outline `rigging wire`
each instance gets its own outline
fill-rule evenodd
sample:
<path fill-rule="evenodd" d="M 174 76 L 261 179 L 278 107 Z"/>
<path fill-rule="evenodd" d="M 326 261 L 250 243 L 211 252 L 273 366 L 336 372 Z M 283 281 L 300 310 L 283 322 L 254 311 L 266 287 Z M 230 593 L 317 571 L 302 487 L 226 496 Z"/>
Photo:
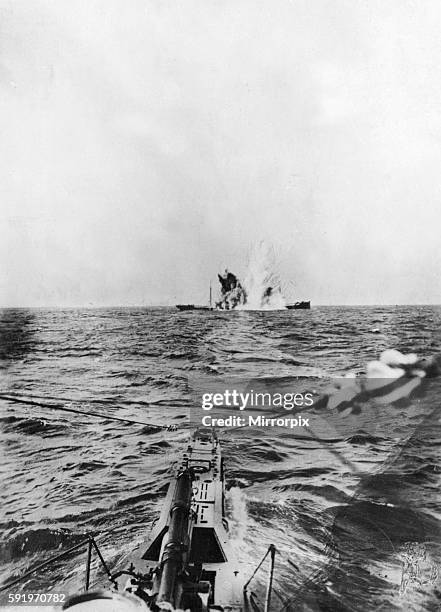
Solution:
<path fill-rule="evenodd" d="M 99 418 L 106 420 L 110 420 L 127 423 L 135 425 L 140 425 L 153 428 L 157 430 L 165 430 L 172 431 L 177 429 L 177 425 L 160 425 L 138 421 L 134 419 L 112 416 L 114 415 L 107 415 L 92 411 L 87 411 L 62 404 L 56 404 L 38 401 L 34 399 L 19 398 L 19 397 L 12 395 L 0 393 L 0 400 L 4 400 L 13 403 L 30 405 L 39 407 L 59 410 Z"/>

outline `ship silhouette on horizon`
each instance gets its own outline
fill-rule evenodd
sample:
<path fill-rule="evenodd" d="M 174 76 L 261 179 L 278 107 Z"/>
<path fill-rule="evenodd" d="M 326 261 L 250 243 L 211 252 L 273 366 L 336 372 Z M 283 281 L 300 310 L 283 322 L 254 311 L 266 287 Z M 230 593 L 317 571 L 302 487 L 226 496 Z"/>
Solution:
<path fill-rule="evenodd" d="M 275 288 L 269 285 L 262 287 L 257 296 L 257 304 L 255 294 L 252 302 L 251 302 L 247 291 L 236 275 L 225 268 L 224 275 L 218 274 L 218 279 L 221 287 L 219 298 L 213 306 L 212 295 L 212 288 L 210 282 L 209 299 L 209 305 L 181 304 L 175 306 L 181 311 L 203 310 L 208 311 L 217 310 L 221 311 L 240 310 L 285 310 L 310 309 L 310 301 L 299 301 L 289 304 L 285 304 L 279 287 Z"/>

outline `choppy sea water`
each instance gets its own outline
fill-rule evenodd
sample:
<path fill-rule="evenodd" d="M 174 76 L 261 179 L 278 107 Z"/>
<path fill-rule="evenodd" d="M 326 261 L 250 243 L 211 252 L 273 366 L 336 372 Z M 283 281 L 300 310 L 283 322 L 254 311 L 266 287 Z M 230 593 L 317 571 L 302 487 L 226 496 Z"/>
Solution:
<path fill-rule="evenodd" d="M 170 466 L 187 443 L 189 433 L 188 414 L 194 400 L 190 382 L 197 379 L 202 388 L 214 380 L 236 376 L 253 381 L 264 380 L 267 390 L 283 389 L 324 391 L 335 376 L 364 373 L 367 363 L 389 347 L 426 356 L 441 353 L 441 309 L 437 307 L 318 307 L 308 311 L 264 312 L 178 312 L 172 309 L 130 309 L 2 310 L 0 319 L 1 363 L 0 392 L 45 400 L 148 423 L 177 425 L 176 431 L 158 432 L 148 428 L 0 400 L 1 506 L 0 577 L 3 583 L 80 541 L 89 533 L 99 535 L 103 554 L 111 567 L 120 567 L 147 532 L 160 509 L 167 486 Z M 428 381 L 421 394 L 379 407 L 366 401 L 358 413 L 330 422 L 317 410 L 310 415 L 315 435 L 297 430 L 260 428 L 226 430 L 219 432 L 226 463 L 229 515 L 235 547 L 247 578 L 271 542 L 277 546 L 274 610 L 438 610 L 441 602 L 440 460 L 441 448 L 440 402 L 441 378 Z M 76 555 L 37 574 L 24 588 L 30 590 L 74 590 L 83 587 L 85 555 Z M 261 575 L 253 587 L 260 596 L 267 576 Z"/>

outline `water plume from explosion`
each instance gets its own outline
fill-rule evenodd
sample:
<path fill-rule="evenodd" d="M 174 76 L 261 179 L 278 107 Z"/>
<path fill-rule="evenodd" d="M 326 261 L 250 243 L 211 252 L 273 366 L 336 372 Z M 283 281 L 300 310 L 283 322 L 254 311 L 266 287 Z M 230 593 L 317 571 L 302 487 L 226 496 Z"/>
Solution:
<path fill-rule="evenodd" d="M 274 250 L 262 241 L 254 246 L 250 252 L 247 269 L 243 283 L 232 273 L 226 269 L 223 275 L 218 275 L 221 286 L 221 298 L 216 304 L 217 308 L 225 310 L 235 309 L 240 310 L 276 310 L 285 309 L 286 303 L 281 291 L 280 280 L 278 275 Z"/>
<path fill-rule="evenodd" d="M 285 309 L 286 302 L 281 292 L 281 285 L 279 276 L 277 272 L 277 264 L 274 249 L 268 245 L 263 240 L 253 247 L 249 255 L 248 268 L 244 280 L 244 285 L 247 298 L 245 304 L 239 306 L 240 309 L 255 310 L 274 310 Z"/>

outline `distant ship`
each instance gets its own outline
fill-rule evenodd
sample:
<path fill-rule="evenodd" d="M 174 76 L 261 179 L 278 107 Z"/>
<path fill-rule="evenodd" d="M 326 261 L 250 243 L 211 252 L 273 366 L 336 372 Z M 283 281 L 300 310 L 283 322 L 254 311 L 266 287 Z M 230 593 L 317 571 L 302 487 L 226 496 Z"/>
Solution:
<path fill-rule="evenodd" d="M 310 301 L 299 301 L 292 304 L 289 304 L 285 307 L 290 310 L 297 309 L 310 309 L 311 305 Z"/>
<path fill-rule="evenodd" d="M 200 310 L 204 311 L 221 310 L 234 310 L 238 307 L 246 305 L 248 297 L 245 289 L 235 275 L 226 269 L 224 275 L 217 274 L 221 287 L 221 293 L 220 298 L 213 308 L 212 301 L 212 288 L 210 282 L 209 295 L 209 305 L 182 304 L 177 304 L 176 307 L 179 311 L 187 311 Z M 258 305 L 257 310 L 261 309 L 264 310 L 271 306 L 271 301 L 276 293 L 273 288 L 270 286 L 263 289 L 261 297 L 258 297 Z M 285 305 L 283 308 L 290 310 L 305 309 L 310 309 L 311 305 L 310 301 L 297 301 L 297 302 Z"/>
<path fill-rule="evenodd" d="M 190 304 L 178 304 L 177 303 L 176 308 L 181 311 L 196 310 L 213 310 L 213 308 L 209 306 L 198 305 Z"/>

